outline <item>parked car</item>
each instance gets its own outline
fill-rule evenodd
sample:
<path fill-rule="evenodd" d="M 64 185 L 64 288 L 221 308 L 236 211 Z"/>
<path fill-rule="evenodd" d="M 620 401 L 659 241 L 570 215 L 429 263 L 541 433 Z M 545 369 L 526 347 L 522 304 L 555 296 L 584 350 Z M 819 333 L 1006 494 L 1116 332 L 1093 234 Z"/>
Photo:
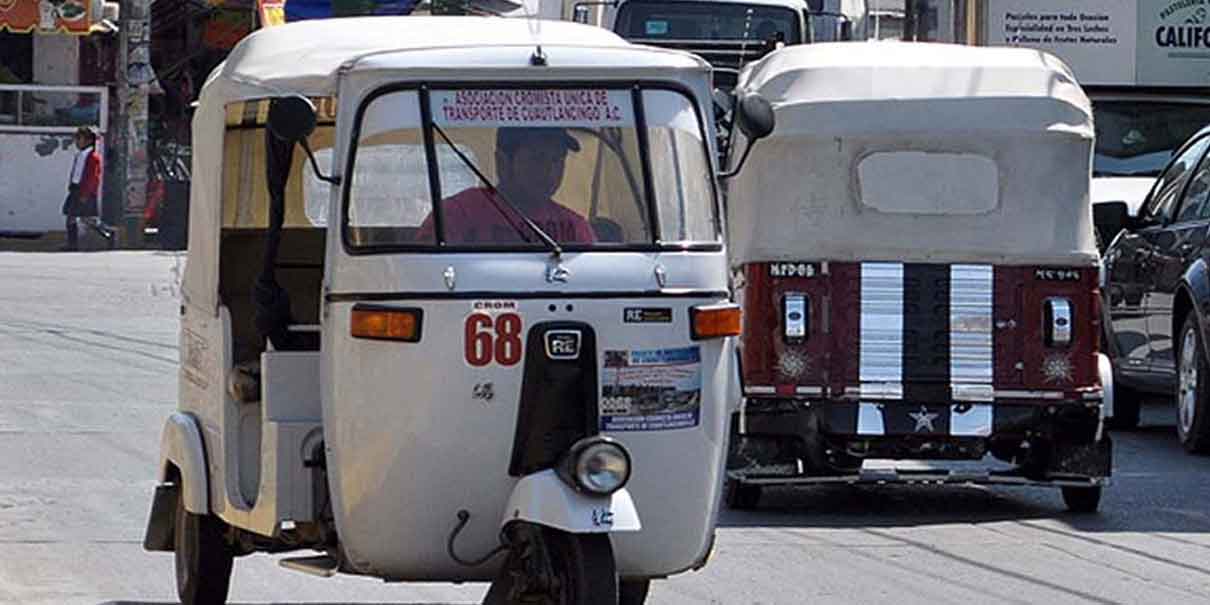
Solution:
<path fill-rule="evenodd" d="M 1116 426 L 1132 426 L 1138 422 L 1140 400 L 1150 395 L 1174 395 L 1178 413 L 1177 432 L 1182 444 L 1189 452 L 1210 453 L 1210 371 L 1205 343 L 1210 312 L 1210 199 L 1210 125 L 1196 133 L 1175 154 L 1149 192 L 1137 217 L 1131 215 L 1125 202 L 1108 202 L 1094 206 L 1098 231 L 1111 237 L 1104 258 L 1102 292 L 1108 317 L 1105 340 L 1116 374 L 1115 422 Z"/>

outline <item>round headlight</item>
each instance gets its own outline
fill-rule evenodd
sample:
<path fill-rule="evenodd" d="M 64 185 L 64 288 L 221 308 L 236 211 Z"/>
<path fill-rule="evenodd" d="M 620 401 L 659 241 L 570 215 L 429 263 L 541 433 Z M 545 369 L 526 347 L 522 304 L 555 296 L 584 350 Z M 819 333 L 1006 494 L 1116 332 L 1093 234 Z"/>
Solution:
<path fill-rule="evenodd" d="M 573 475 L 578 485 L 585 490 L 596 494 L 605 495 L 610 494 L 622 488 L 628 480 L 631 470 L 629 453 L 617 442 L 600 440 L 587 445 L 576 454 L 573 469 Z"/>

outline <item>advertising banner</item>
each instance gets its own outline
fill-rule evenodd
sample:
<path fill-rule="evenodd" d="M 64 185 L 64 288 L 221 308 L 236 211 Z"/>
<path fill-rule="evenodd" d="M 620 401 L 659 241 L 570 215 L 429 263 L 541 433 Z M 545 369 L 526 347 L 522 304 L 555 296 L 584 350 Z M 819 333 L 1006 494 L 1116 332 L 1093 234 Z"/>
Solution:
<path fill-rule="evenodd" d="M 44 33 L 64 33 L 80 35 L 88 34 L 94 20 L 92 14 L 92 2 L 85 0 L 0 0 L 0 31 L 6 30 L 17 33 L 26 33 L 37 31 Z"/>
<path fill-rule="evenodd" d="M 1210 83 L 1210 0 L 1169 0 L 1165 1 L 1148 0 L 1139 3 L 1138 22 L 1137 84 L 1156 85 L 1204 86 Z"/>
<path fill-rule="evenodd" d="M 1057 56 L 1070 66 L 1080 82 L 1086 85 L 1204 86 L 1210 83 L 1210 0 L 1065 0 L 1059 4 L 1052 0 L 988 0 L 985 39 L 987 45 L 1023 46 L 1047 51 Z"/>

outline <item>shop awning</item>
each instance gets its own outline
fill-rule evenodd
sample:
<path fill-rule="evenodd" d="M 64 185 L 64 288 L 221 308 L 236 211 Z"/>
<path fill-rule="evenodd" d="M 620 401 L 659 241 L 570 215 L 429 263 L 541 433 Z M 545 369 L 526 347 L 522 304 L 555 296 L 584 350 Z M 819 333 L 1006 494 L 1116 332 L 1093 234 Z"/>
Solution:
<path fill-rule="evenodd" d="M 76 35 L 88 35 L 95 22 L 100 20 L 99 14 L 101 3 L 88 0 L 0 0 L 0 31 L 6 30 L 17 33 L 27 33 L 37 31 L 44 33 L 58 33 Z"/>

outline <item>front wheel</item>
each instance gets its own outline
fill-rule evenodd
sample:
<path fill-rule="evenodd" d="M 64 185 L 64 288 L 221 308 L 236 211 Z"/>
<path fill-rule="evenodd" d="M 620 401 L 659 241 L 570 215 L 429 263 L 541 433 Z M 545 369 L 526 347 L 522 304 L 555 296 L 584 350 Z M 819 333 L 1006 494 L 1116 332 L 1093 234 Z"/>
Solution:
<path fill-rule="evenodd" d="M 734 510 L 753 510 L 758 506 L 762 493 L 762 486 L 754 484 L 747 484 L 735 479 L 728 479 L 725 487 L 727 508 Z"/>
<path fill-rule="evenodd" d="M 1091 487 L 1062 487 L 1062 495 L 1068 510 L 1074 513 L 1094 513 L 1098 510 L 1103 488 L 1100 486 L 1093 486 Z"/>
<path fill-rule="evenodd" d="M 1203 344 L 1200 337 L 1197 319 L 1194 314 L 1190 312 L 1184 323 L 1177 341 L 1179 348 L 1176 353 L 1178 361 L 1178 383 L 1176 396 L 1177 410 L 1177 429 L 1179 441 L 1186 450 L 1192 453 L 1210 453 L 1210 367 L 1207 363 Z"/>
<path fill-rule="evenodd" d="M 225 605 L 233 564 L 233 553 L 224 538 L 225 523 L 213 515 L 201 515 L 188 512 L 184 505 L 184 491 L 179 489 L 174 528 L 174 553 L 177 589 L 182 605 Z"/>
<path fill-rule="evenodd" d="M 614 605 L 619 604 L 619 582 L 609 534 L 573 534 L 545 527 L 528 526 L 515 528 L 511 533 L 512 547 L 508 559 L 492 585 L 484 602 L 485 605 Z"/>

